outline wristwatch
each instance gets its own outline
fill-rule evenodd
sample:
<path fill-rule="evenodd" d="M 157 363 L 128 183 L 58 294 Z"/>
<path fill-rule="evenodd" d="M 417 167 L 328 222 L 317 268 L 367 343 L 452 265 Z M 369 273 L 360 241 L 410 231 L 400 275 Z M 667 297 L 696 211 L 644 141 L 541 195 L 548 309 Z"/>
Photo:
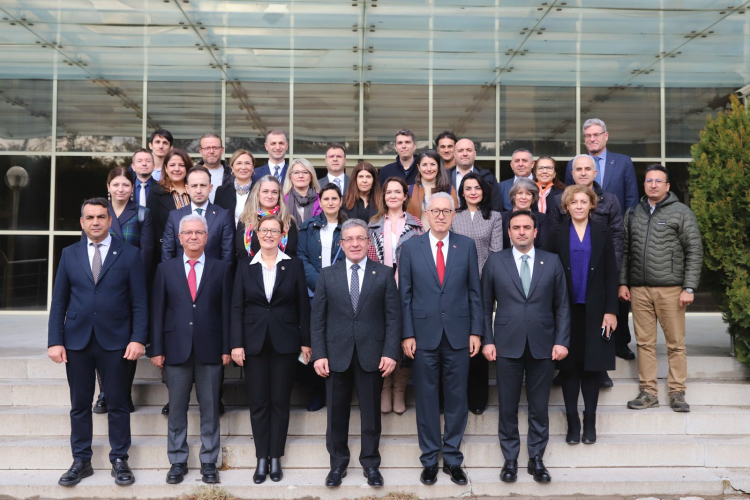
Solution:
<path fill-rule="evenodd" d="M 684 291 L 688 293 L 689 294 L 693 294 L 695 289 L 687 287 L 689 288 L 684 288 Z"/>

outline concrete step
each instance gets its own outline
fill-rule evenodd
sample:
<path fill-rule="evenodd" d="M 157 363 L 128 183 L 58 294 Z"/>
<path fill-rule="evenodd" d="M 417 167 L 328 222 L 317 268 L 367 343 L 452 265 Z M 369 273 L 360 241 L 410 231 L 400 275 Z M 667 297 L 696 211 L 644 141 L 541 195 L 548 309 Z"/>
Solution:
<path fill-rule="evenodd" d="M 727 467 L 750 467 L 750 456 L 747 452 L 750 441 L 749 436 L 719 435 L 709 436 L 627 435 L 623 436 L 601 436 L 595 445 L 567 445 L 563 436 L 551 436 L 545 455 L 545 463 L 551 467 Z M 71 462 L 69 438 L 64 437 L 0 438 L 0 470 L 47 469 L 58 470 Z M 327 468 L 329 461 L 324 436 L 309 437 L 291 436 L 287 441 L 284 463 L 287 468 Z M 380 446 L 383 467 L 419 468 L 420 451 L 416 436 L 382 436 Z M 136 469 L 157 469 L 170 467 L 166 452 L 167 437 L 134 437 L 130 451 L 130 466 Z M 497 436 L 466 436 L 462 446 L 467 467 L 499 467 L 503 462 Z M 222 439 L 222 461 L 228 468 L 253 468 L 256 463 L 254 442 L 250 436 L 231 436 Z M 106 469 L 110 467 L 108 459 L 109 445 L 107 437 L 95 437 L 93 443 L 94 453 L 93 464 L 96 469 Z M 200 440 L 194 436 L 188 438 L 190 449 L 189 463 L 191 467 L 199 466 Z M 358 457 L 360 450 L 360 439 L 352 436 L 349 441 L 352 457 Z M 528 459 L 523 437 L 519 461 L 523 463 Z"/>
<path fill-rule="evenodd" d="M 323 484 L 327 471 L 319 469 L 286 469 L 283 480 L 276 484 L 269 480 L 261 485 L 252 484 L 252 470 L 228 470 L 220 472 L 221 488 L 239 498 L 316 498 L 330 500 L 399 494 L 412 494 L 423 499 L 483 496 L 502 497 L 618 496 L 629 497 L 660 495 L 673 497 L 688 496 L 712 497 L 736 493 L 732 486 L 746 480 L 747 474 L 740 471 L 717 468 L 608 468 L 550 468 L 552 483 L 538 484 L 523 470 L 519 471 L 518 481 L 514 483 L 502 483 L 498 481 L 499 468 L 480 469 L 467 467 L 469 484 L 461 486 L 451 483 L 446 475 L 441 472 L 434 486 L 425 486 L 419 483 L 419 469 L 382 469 L 385 486 L 377 489 L 367 486 L 360 469 L 353 465 L 339 488 L 326 488 Z M 56 485 L 62 470 L 61 466 L 58 470 L 7 471 L 0 475 L 0 490 L 11 498 L 26 499 L 62 499 L 74 497 L 92 499 L 113 498 L 164 499 L 195 493 L 202 484 L 199 471 L 191 468 L 183 483 L 177 485 L 165 485 L 166 469 L 141 471 L 136 471 L 136 484 L 126 487 L 117 487 L 107 471 L 99 471 L 73 488 L 64 488 Z"/>
<path fill-rule="evenodd" d="M 692 406 L 690 413 L 675 413 L 667 405 L 643 411 L 630 410 L 623 406 L 600 407 L 597 416 L 597 431 L 599 435 L 708 435 L 717 434 L 750 435 L 750 406 Z M 0 437 L 68 436 L 70 432 L 69 408 L 62 406 L 12 406 L 0 408 Z M 167 436 L 167 417 L 161 415 L 161 406 L 144 406 L 131 415 L 131 432 L 133 436 Z M 297 436 L 324 436 L 326 431 L 327 417 L 325 408 L 317 412 L 308 412 L 304 407 L 293 407 L 291 414 L 289 434 Z M 221 433 L 225 436 L 252 436 L 248 408 L 229 407 L 221 420 Z M 415 408 L 410 407 L 404 415 L 388 414 L 382 416 L 383 435 L 415 435 L 417 431 Z M 489 407 L 483 415 L 469 414 L 466 436 L 496 436 L 498 425 L 498 407 Z M 550 435 L 563 435 L 568 431 L 564 406 L 550 406 Z M 191 407 L 188 412 L 188 435 L 199 436 L 199 412 L 197 407 Z M 108 428 L 107 415 L 93 415 L 94 436 L 106 436 Z M 351 413 L 350 436 L 360 435 L 360 411 L 355 406 Z M 520 407 L 519 428 L 523 435 L 527 429 L 527 406 Z"/>

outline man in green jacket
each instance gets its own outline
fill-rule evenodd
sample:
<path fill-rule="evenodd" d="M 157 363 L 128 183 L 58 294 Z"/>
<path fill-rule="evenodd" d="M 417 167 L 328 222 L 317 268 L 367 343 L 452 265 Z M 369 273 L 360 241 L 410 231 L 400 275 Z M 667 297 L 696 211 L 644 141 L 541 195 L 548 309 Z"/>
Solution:
<path fill-rule="evenodd" d="M 702 263 L 703 251 L 698 223 L 694 213 L 671 192 L 667 170 L 661 164 L 647 166 L 644 185 L 646 194 L 637 205 L 626 213 L 623 259 L 620 274 L 619 299 L 632 302 L 632 311 L 638 350 L 640 392 L 637 398 L 628 402 L 628 408 L 639 409 L 658 407 L 656 339 L 658 320 L 665 334 L 669 363 L 668 386 L 670 406 L 676 412 L 687 412 L 691 410 L 685 399 L 687 368 L 685 345 L 685 315 L 687 307 L 694 299 L 694 290 L 698 286 Z"/>

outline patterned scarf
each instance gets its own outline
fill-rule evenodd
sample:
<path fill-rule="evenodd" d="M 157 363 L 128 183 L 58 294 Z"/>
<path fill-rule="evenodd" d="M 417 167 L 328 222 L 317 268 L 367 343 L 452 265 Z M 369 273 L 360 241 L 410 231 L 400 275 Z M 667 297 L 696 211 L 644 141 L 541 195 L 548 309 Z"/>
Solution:
<path fill-rule="evenodd" d="M 236 191 L 237 194 L 242 196 L 248 194 L 252 185 L 252 181 L 246 185 L 240 185 L 236 179 L 235 179 L 234 183 L 234 187 Z"/>
<path fill-rule="evenodd" d="M 254 232 L 254 228 L 248 226 L 245 231 L 244 240 L 244 246 L 249 256 L 254 256 L 254 252 L 251 247 L 252 243 L 252 239 Z M 258 215 L 259 219 L 269 215 L 278 215 L 281 207 L 278 205 L 272 209 L 267 211 L 260 208 L 258 210 Z M 284 232 L 278 248 L 283 252 L 284 252 L 286 248 L 288 240 L 288 234 Z"/>
<path fill-rule="evenodd" d="M 537 185 L 539 189 L 539 195 L 538 208 L 540 213 L 546 213 L 547 207 L 547 203 L 546 199 L 550 192 L 555 182 L 550 182 L 545 188 L 537 181 Z"/>

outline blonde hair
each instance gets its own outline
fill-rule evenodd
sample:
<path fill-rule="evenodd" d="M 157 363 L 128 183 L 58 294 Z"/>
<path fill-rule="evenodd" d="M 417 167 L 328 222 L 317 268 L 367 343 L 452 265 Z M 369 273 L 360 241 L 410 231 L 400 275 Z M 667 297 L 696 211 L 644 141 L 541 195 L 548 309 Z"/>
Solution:
<path fill-rule="evenodd" d="M 315 171 L 311 163 L 307 159 L 299 158 L 292 162 L 287 170 L 286 176 L 283 187 L 283 194 L 286 195 L 293 189 L 293 185 L 291 179 L 293 169 L 297 164 L 301 165 L 310 173 L 311 179 L 310 185 L 314 188 L 316 192 L 320 192 L 320 186 L 317 179 Z"/>
<path fill-rule="evenodd" d="M 561 210 L 563 214 L 568 214 L 568 205 L 573 201 L 575 194 L 582 193 L 589 197 L 591 208 L 590 212 L 597 206 L 597 196 L 595 192 L 587 186 L 581 185 L 571 185 L 566 188 L 561 196 Z"/>
<path fill-rule="evenodd" d="M 252 227 L 253 229 L 257 228 L 260 218 L 258 213 L 261 207 L 259 199 L 260 195 L 260 191 L 264 183 L 274 183 L 279 189 L 278 203 L 279 211 L 277 215 L 283 223 L 283 231 L 288 232 L 293 220 L 293 216 L 289 211 L 283 199 L 283 195 L 281 192 L 281 186 L 277 178 L 272 175 L 266 175 L 259 179 L 252 188 L 244 209 L 239 219 L 245 226 L 245 228 Z"/>
<path fill-rule="evenodd" d="M 238 149 L 231 157 L 228 163 L 229 166 L 232 167 L 235 161 L 242 155 L 247 155 L 250 157 L 253 164 L 253 168 L 255 165 L 255 159 L 251 152 L 247 150 L 243 149 Z"/>

